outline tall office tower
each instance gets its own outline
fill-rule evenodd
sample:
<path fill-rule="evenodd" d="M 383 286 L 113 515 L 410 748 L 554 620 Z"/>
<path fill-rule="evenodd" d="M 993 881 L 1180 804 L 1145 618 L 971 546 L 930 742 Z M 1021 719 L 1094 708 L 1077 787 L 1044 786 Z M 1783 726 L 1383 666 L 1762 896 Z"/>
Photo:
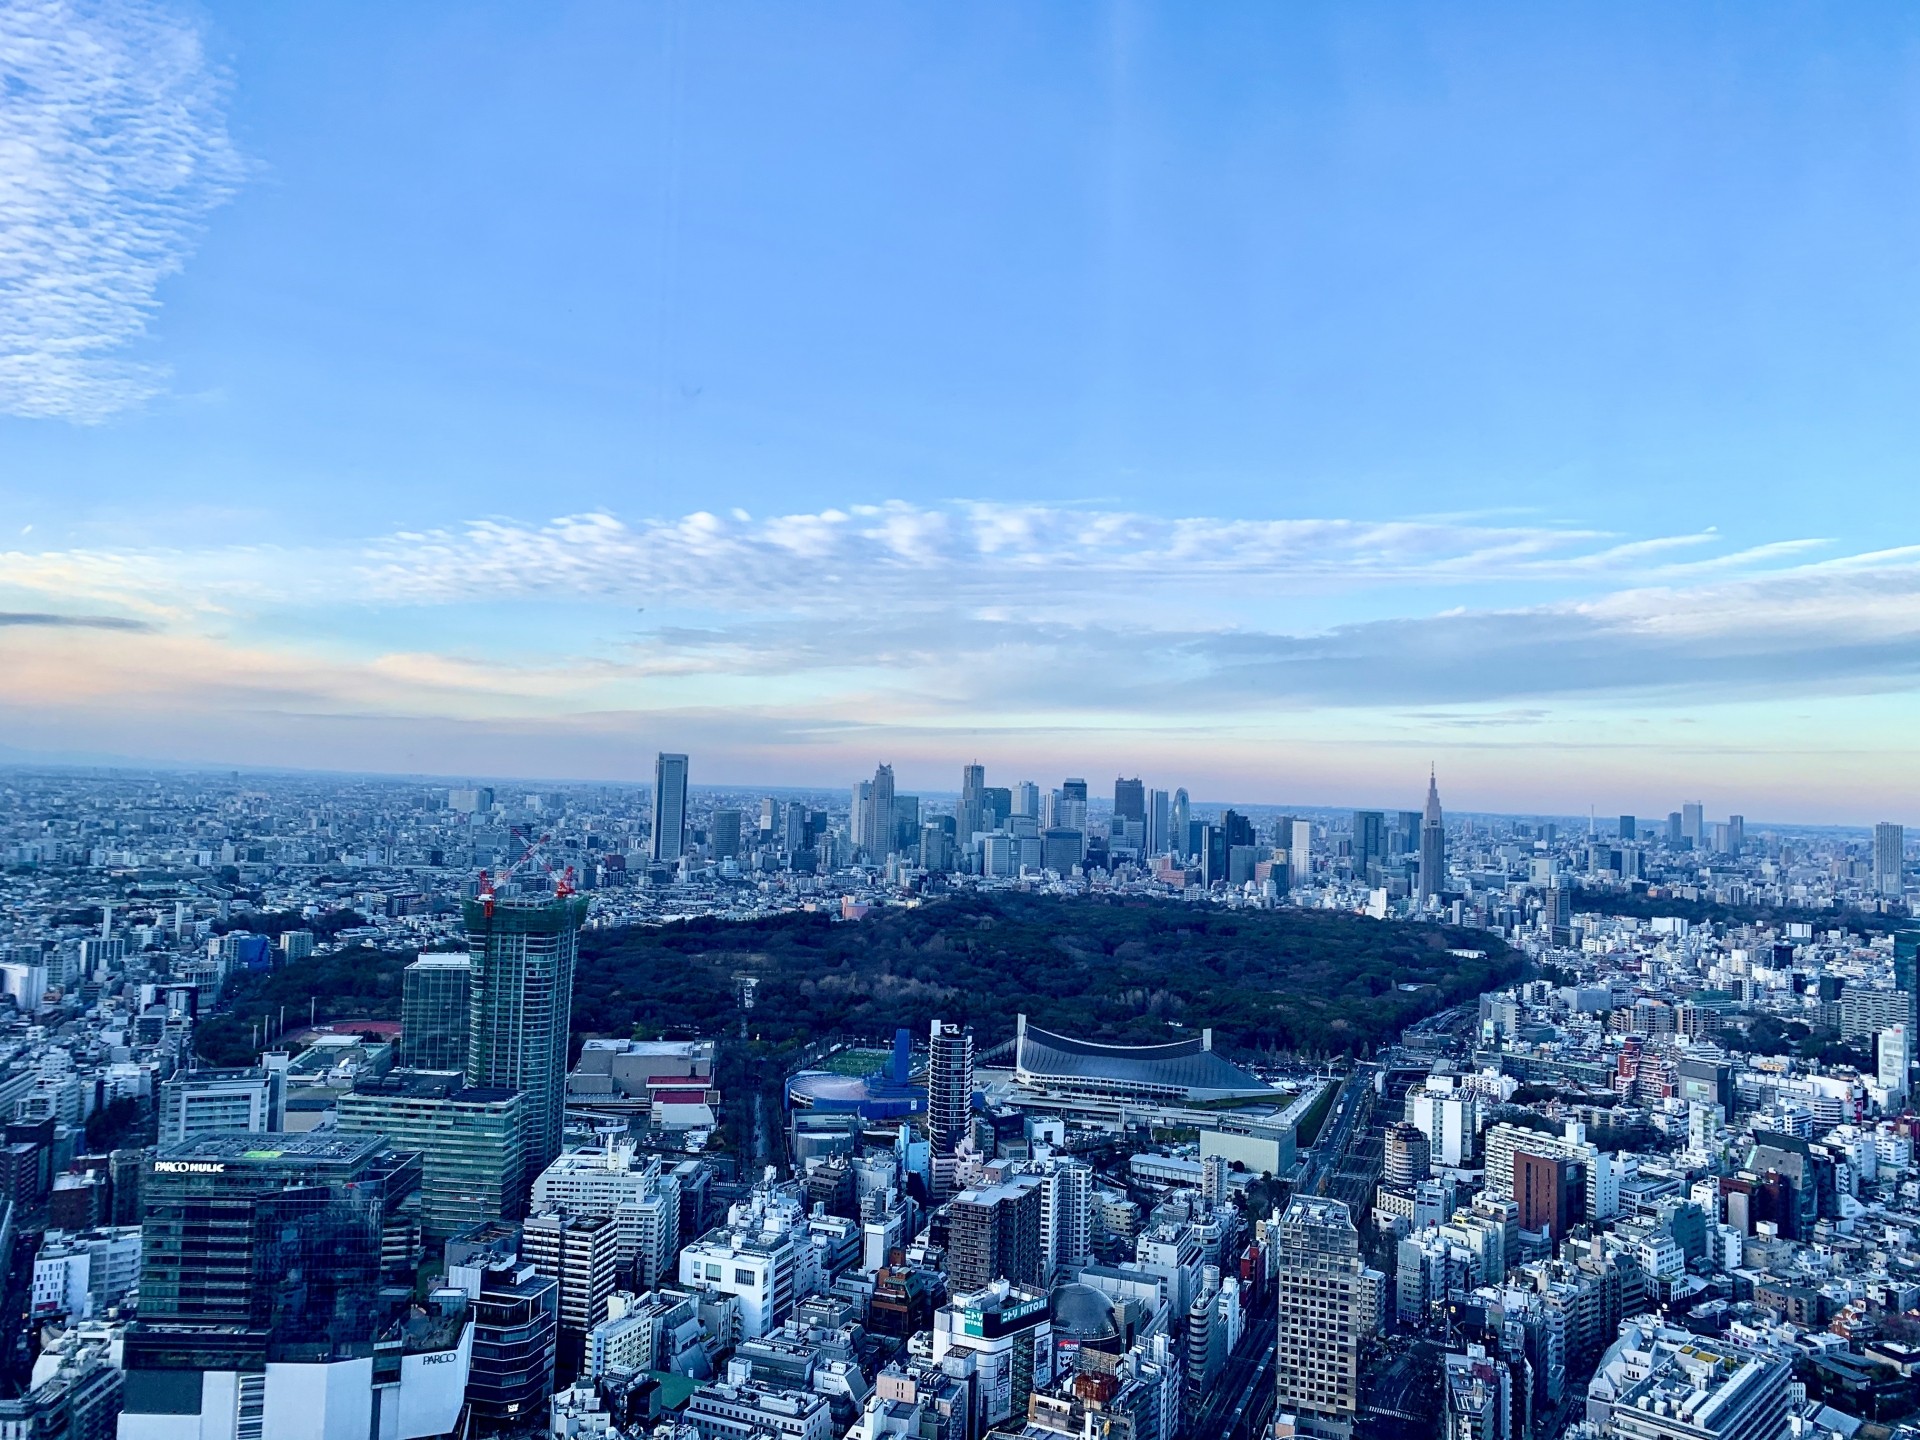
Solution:
<path fill-rule="evenodd" d="M 662 752 L 657 755 L 652 817 L 651 859 L 657 862 L 676 862 L 685 852 L 687 820 L 688 759 L 687 755 Z"/>
<path fill-rule="evenodd" d="M 1031 781 L 1021 781 L 1012 787 L 1012 815 L 1030 817 L 1037 821 L 1040 817 L 1040 791 L 1036 783 Z"/>
<path fill-rule="evenodd" d="M 759 809 L 757 829 L 762 840 L 772 839 L 778 825 L 779 807 L 776 799 L 764 796 L 759 803 Z"/>
<path fill-rule="evenodd" d="M 438 1374 L 399 1373 L 381 1381 L 368 1362 L 378 1343 L 393 1335 L 395 1359 L 403 1352 L 392 1326 L 407 1313 L 416 1248 L 420 1156 L 394 1150 L 383 1137 L 318 1130 L 299 1133 L 205 1135 L 160 1149 L 142 1173 L 142 1242 L 139 1317 L 125 1335 L 122 1436 L 311 1437 L 367 1433 L 369 1417 L 390 1404 L 402 1416 L 435 1394 Z M 400 1426 L 399 1437 L 441 1433 L 455 1426 L 465 1385 L 464 1313 L 422 1331 L 404 1351 L 447 1369 L 444 1403 L 433 1403 L 437 1424 Z"/>
<path fill-rule="evenodd" d="M 722 808 L 711 811 L 708 832 L 713 854 L 716 859 L 737 858 L 741 852 L 741 843 L 743 814 L 739 809 Z"/>
<path fill-rule="evenodd" d="M 1140 824 L 1144 830 L 1147 818 L 1146 792 L 1142 781 L 1137 778 L 1132 779 L 1116 778 L 1114 790 L 1113 813 L 1115 818 Z"/>
<path fill-rule="evenodd" d="M 1561 932 L 1570 930 L 1572 914 L 1572 897 L 1570 891 L 1560 883 L 1561 877 L 1554 874 L 1543 896 L 1542 924 L 1549 930 L 1551 943 L 1570 944 L 1570 938 L 1552 939 Z"/>
<path fill-rule="evenodd" d="M 1914 1023 L 1920 1019 L 1920 929 L 1903 929 L 1894 934 L 1894 986 L 1906 999 L 1906 1022 L 1909 1026 L 1909 1034 L 1920 1035 L 1920 1027 Z"/>
<path fill-rule="evenodd" d="M 616 1287 L 618 1242 L 617 1226 L 611 1217 L 602 1215 L 575 1215 L 552 1211 L 529 1217 L 522 1230 L 521 1255 L 541 1275 L 557 1281 L 559 1293 L 559 1329 L 557 1347 L 558 1382 L 566 1384 L 581 1371 L 587 1333 L 607 1317 L 606 1301 Z"/>
<path fill-rule="evenodd" d="M 973 836 L 989 828 L 985 815 L 985 767 L 977 762 L 963 767 L 958 808 L 956 812 L 956 841 L 963 852 L 971 849 Z"/>
<path fill-rule="evenodd" d="M 384 1135 L 401 1148 L 421 1153 L 421 1224 L 423 1237 L 434 1253 L 457 1233 L 483 1221 L 518 1219 L 525 1211 L 528 1180 L 525 1158 L 527 1102 L 523 1094 L 506 1088 L 468 1089 L 456 1075 L 399 1069 L 382 1078 L 362 1081 L 336 1100 L 337 1130 L 344 1134 Z"/>
<path fill-rule="evenodd" d="M 1727 853 L 1738 854 L 1744 849 L 1744 815 L 1734 814 L 1729 816 L 1727 823 Z"/>
<path fill-rule="evenodd" d="M 1148 814 L 1145 843 L 1147 855 L 1161 855 L 1167 853 L 1172 842 L 1171 807 L 1168 791 L 1156 789 L 1150 792 L 1148 799 Z"/>
<path fill-rule="evenodd" d="M 1064 780 L 1060 792 L 1067 801 L 1086 805 L 1089 800 L 1088 783 L 1082 778 L 1069 778 Z"/>
<path fill-rule="evenodd" d="M 1618 819 L 1618 834 L 1620 839 L 1624 841 L 1631 841 L 1637 838 L 1637 821 L 1635 816 L 1623 814 Z"/>
<path fill-rule="evenodd" d="M 1445 835 L 1442 811 L 1437 791 L 1437 775 L 1430 771 L 1430 783 L 1419 832 L 1418 869 L 1418 898 L 1423 900 L 1438 895 L 1446 884 Z"/>
<path fill-rule="evenodd" d="M 588 903 L 580 896 L 528 901 L 500 897 L 487 901 L 465 901 L 464 912 L 472 968 L 466 1079 L 470 1087 L 515 1089 L 525 1094 L 528 1171 L 545 1167 L 561 1149 L 571 999 L 579 931 Z"/>
<path fill-rule="evenodd" d="M 1176 788 L 1173 794 L 1170 812 L 1170 844 L 1177 849 L 1188 844 L 1189 827 L 1192 821 L 1190 800 L 1186 788 Z M 1182 853 L 1191 854 L 1191 849 L 1186 849 Z"/>
<path fill-rule="evenodd" d="M 1883 822 L 1875 825 L 1873 847 L 1873 889 L 1876 894 L 1886 898 L 1900 898 L 1904 890 L 1903 870 L 1904 864 L 1904 827 L 1898 823 Z"/>
<path fill-rule="evenodd" d="M 1412 855 L 1417 858 L 1419 850 L 1420 829 L 1423 817 L 1421 811 L 1400 811 L 1392 838 L 1392 854 L 1397 855 Z"/>
<path fill-rule="evenodd" d="M 1353 817 L 1352 857 L 1355 874 L 1364 878 L 1371 868 L 1383 862 L 1387 856 L 1386 816 L 1381 811 L 1355 811 Z"/>
<path fill-rule="evenodd" d="M 403 969 L 401 1054 L 407 1067 L 420 1070 L 461 1072 L 465 1070 L 470 1012 L 471 958 L 465 955 L 433 954 L 422 956 Z"/>
<path fill-rule="evenodd" d="M 1303 1419 L 1312 1434 L 1350 1435 L 1360 1396 L 1359 1359 L 1362 1343 L 1380 1326 L 1385 1277 L 1366 1266 L 1347 1206 L 1338 1200 L 1302 1197 L 1293 1199 L 1281 1219 L 1277 1252 L 1278 1271 L 1277 1410 Z"/>
<path fill-rule="evenodd" d="M 921 814 L 920 801 L 917 795 L 895 794 L 893 808 L 893 839 L 891 848 L 895 853 L 907 854 L 918 843 L 921 825 Z"/>
<path fill-rule="evenodd" d="M 850 843 L 857 852 L 868 847 L 867 827 L 871 813 L 872 781 L 860 781 L 852 787 L 850 798 L 849 825 Z"/>
<path fill-rule="evenodd" d="M 959 1192 L 950 1202 L 947 1268 L 951 1292 L 961 1294 L 982 1290 L 1001 1280 L 1020 1285 L 1043 1285 L 1041 1232 L 1042 1196 L 1038 1177 L 1022 1176 L 1002 1184 Z"/>
<path fill-rule="evenodd" d="M 782 849 L 790 859 L 811 848 L 810 813 L 807 806 L 797 801 L 786 805 L 783 820 Z"/>
<path fill-rule="evenodd" d="M 1669 845 L 1678 846 L 1683 838 L 1683 815 L 1678 811 L 1668 813 L 1666 829 L 1666 838 Z"/>
<path fill-rule="evenodd" d="M 982 823 L 985 831 L 1006 830 L 1007 823 L 1013 812 L 1013 790 L 1009 787 L 985 786 L 982 791 Z"/>
<path fill-rule="evenodd" d="M 1704 811 L 1703 804 L 1699 802 L 1683 802 L 1682 813 L 1681 838 L 1697 848 L 1703 845 L 1706 837 L 1704 823 Z"/>
<path fill-rule="evenodd" d="M 894 777 L 891 765 L 882 763 L 877 769 L 866 795 L 866 814 L 863 827 L 864 836 L 860 846 L 872 860 L 883 860 L 894 850 L 895 800 Z"/>
<path fill-rule="evenodd" d="M 1295 885 L 1307 884 L 1312 874 L 1312 822 L 1297 819 L 1290 822 L 1286 846 L 1291 876 Z"/>
<path fill-rule="evenodd" d="M 1225 843 L 1229 849 L 1238 846 L 1250 846 L 1255 844 L 1255 833 L 1251 820 L 1229 808 L 1223 814 L 1220 826 Z"/>
<path fill-rule="evenodd" d="M 935 1200 L 945 1200 L 953 1190 L 954 1159 L 961 1141 L 970 1134 L 974 1079 L 974 1049 L 971 1029 L 935 1020 L 931 1026 L 928 1080 L 927 1120 L 933 1175 L 933 1192 Z"/>

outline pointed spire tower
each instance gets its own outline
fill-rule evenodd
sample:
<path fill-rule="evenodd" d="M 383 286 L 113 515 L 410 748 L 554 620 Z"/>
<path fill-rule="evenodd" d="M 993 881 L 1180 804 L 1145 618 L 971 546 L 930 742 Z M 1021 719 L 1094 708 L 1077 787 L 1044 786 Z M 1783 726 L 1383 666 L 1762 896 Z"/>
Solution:
<path fill-rule="evenodd" d="M 1417 888 L 1417 899 L 1422 902 L 1439 895 L 1444 887 L 1446 874 L 1444 818 L 1437 790 L 1437 772 L 1430 766 L 1429 792 L 1426 799 L 1419 840 Z"/>

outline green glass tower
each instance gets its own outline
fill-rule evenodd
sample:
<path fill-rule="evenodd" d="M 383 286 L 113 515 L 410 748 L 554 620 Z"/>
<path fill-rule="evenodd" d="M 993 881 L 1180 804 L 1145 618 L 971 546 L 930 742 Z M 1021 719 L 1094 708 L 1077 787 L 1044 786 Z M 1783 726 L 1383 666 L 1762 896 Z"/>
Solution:
<path fill-rule="evenodd" d="M 403 970 L 403 990 L 401 1051 L 407 1067 L 418 1070 L 460 1072 L 465 1071 L 470 1013 L 471 960 L 465 955 L 423 955 Z"/>
<path fill-rule="evenodd" d="M 561 1150 L 572 987 L 579 929 L 588 908 L 584 897 L 534 898 L 489 897 L 464 904 L 471 967 L 466 1079 L 470 1087 L 517 1089 L 526 1099 L 526 1151 L 529 1174 L 545 1167 Z"/>
<path fill-rule="evenodd" d="M 401 1070 L 379 1079 L 365 1081 L 337 1100 L 337 1129 L 344 1134 L 383 1134 L 397 1146 L 422 1156 L 421 1224 L 424 1240 L 436 1250 L 455 1234 L 486 1221 L 518 1219 L 523 1213 L 530 1180 L 524 1162 L 526 1097 L 515 1090 L 467 1088 L 455 1075 Z"/>

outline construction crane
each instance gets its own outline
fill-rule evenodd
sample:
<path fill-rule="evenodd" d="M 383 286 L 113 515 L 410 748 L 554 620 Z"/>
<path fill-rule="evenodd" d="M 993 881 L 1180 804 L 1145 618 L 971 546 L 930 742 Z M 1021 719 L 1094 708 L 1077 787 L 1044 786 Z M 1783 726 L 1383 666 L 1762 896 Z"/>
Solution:
<path fill-rule="evenodd" d="M 518 827 L 510 827 L 510 835 L 524 846 L 520 854 L 499 872 L 497 877 L 489 870 L 481 870 L 477 893 L 486 918 L 491 918 L 494 911 L 496 887 L 510 883 L 516 873 L 530 860 L 537 859 L 547 875 L 552 879 L 556 897 L 565 899 L 576 893 L 574 866 L 568 864 L 563 871 L 557 870 L 542 848 L 551 841 L 551 835 L 543 835 L 534 840 Z"/>

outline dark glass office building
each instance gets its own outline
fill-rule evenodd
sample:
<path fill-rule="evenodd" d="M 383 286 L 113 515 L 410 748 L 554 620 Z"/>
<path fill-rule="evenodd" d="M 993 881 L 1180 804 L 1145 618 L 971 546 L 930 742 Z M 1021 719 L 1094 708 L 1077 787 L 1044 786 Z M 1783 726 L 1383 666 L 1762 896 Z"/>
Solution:
<path fill-rule="evenodd" d="M 266 1361 L 322 1361 L 372 1355 L 375 1340 L 407 1297 L 418 1252 L 419 1154 L 395 1151 L 383 1136 L 322 1132 L 201 1135 L 160 1149 L 141 1175 L 143 1229 L 139 1320 L 126 1336 L 127 1371 L 253 1368 Z"/>

